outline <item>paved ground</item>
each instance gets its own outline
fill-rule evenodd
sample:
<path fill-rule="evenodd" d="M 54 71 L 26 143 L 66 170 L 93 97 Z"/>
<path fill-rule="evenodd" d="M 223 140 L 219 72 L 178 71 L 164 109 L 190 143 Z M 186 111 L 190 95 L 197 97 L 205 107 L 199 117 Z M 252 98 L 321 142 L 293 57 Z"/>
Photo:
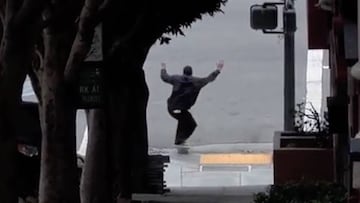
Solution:
<path fill-rule="evenodd" d="M 165 173 L 165 179 L 169 187 L 220 187 L 260 185 L 268 185 L 273 183 L 273 173 L 272 162 L 260 165 L 252 164 L 229 164 L 223 165 L 219 164 L 207 165 L 203 165 L 202 171 L 201 168 L 200 157 L 209 154 L 219 154 L 225 156 L 231 154 L 272 154 L 272 143 L 259 143 L 257 144 L 231 144 L 211 145 L 191 147 L 188 154 L 178 154 L 177 149 L 151 149 L 151 153 L 156 154 L 170 155 L 170 163 Z M 250 165 L 252 170 L 247 169 Z"/>
<path fill-rule="evenodd" d="M 225 156 L 230 153 L 233 154 L 271 154 L 272 150 L 272 143 L 260 143 L 256 144 L 225 144 L 215 145 L 197 146 L 190 149 L 189 154 L 178 154 L 176 150 L 172 149 L 158 149 L 152 148 L 150 153 L 157 154 L 170 155 L 170 162 L 165 173 L 165 180 L 167 185 L 171 192 L 164 195 L 156 195 L 138 194 L 134 195 L 134 199 L 141 200 L 151 200 L 165 202 L 184 202 L 229 203 L 237 202 L 238 203 L 247 203 L 252 202 L 254 193 L 265 191 L 267 186 L 273 183 L 273 170 L 272 163 L 260 166 L 252 165 L 251 171 L 248 171 L 248 165 L 235 165 L 226 166 L 216 165 L 217 167 L 211 167 L 200 169 L 200 157 L 204 155 L 213 154 L 220 154 Z"/>

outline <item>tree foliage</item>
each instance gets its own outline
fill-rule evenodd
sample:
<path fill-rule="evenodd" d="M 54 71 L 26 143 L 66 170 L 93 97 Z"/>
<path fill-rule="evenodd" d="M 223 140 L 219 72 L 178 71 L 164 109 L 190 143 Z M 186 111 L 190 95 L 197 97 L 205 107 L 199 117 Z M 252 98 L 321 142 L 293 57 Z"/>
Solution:
<path fill-rule="evenodd" d="M 176 34 L 184 35 L 183 28 L 190 28 L 193 23 L 198 20 L 201 20 L 203 15 L 207 14 L 213 17 L 216 12 L 222 12 L 221 7 L 225 4 L 227 0 L 202 0 L 192 1 L 190 0 L 170 2 L 164 0 L 162 1 L 156 1 L 152 10 L 154 10 L 155 21 L 161 26 L 165 27 L 163 33 L 165 34 L 178 35 Z M 161 39 L 166 38 L 163 35 Z"/>

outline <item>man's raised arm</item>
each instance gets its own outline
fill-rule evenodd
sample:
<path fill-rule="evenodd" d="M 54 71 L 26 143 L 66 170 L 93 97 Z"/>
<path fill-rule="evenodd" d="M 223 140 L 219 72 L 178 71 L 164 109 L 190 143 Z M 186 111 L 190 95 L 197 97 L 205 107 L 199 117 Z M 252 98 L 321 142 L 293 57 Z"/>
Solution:
<path fill-rule="evenodd" d="M 161 71 L 161 78 L 164 82 L 172 84 L 173 82 L 172 76 L 169 75 L 166 70 L 166 65 L 165 63 L 161 63 L 161 68 L 162 66 Z"/>
<path fill-rule="evenodd" d="M 219 75 L 221 71 L 224 66 L 224 62 L 222 59 L 218 64 L 217 62 L 217 66 L 216 70 L 211 73 L 210 74 L 210 75 L 206 77 L 201 79 L 201 86 L 204 86 L 210 82 L 214 81 L 218 75 Z"/>

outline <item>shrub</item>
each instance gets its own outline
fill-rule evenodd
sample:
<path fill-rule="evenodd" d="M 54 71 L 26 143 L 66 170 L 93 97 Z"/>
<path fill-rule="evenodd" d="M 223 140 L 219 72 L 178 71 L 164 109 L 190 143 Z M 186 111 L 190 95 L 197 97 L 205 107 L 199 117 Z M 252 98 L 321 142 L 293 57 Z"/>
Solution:
<path fill-rule="evenodd" d="M 314 183 L 302 181 L 297 183 L 292 183 L 281 185 L 273 185 L 269 186 L 266 192 L 261 192 L 254 195 L 254 203 L 347 203 L 347 192 L 345 187 L 339 184 L 326 182 L 316 182 Z"/>

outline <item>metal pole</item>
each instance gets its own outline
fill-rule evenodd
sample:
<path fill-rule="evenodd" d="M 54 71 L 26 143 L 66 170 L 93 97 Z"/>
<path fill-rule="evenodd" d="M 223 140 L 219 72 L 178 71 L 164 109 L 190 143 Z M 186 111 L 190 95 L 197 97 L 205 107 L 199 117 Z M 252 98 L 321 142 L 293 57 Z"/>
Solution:
<path fill-rule="evenodd" d="M 295 98 L 295 47 L 294 38 L 295 32 L 290 31 L 286 28 L 289 26 L 285 14 L 283 15 L 284 19 L 284 131 L 290 131 L 294 130 L 294 120 Z M 293 0 L 288 0 L 285 4 L 284 11 L 290 7 L 293 9 Z"/>

